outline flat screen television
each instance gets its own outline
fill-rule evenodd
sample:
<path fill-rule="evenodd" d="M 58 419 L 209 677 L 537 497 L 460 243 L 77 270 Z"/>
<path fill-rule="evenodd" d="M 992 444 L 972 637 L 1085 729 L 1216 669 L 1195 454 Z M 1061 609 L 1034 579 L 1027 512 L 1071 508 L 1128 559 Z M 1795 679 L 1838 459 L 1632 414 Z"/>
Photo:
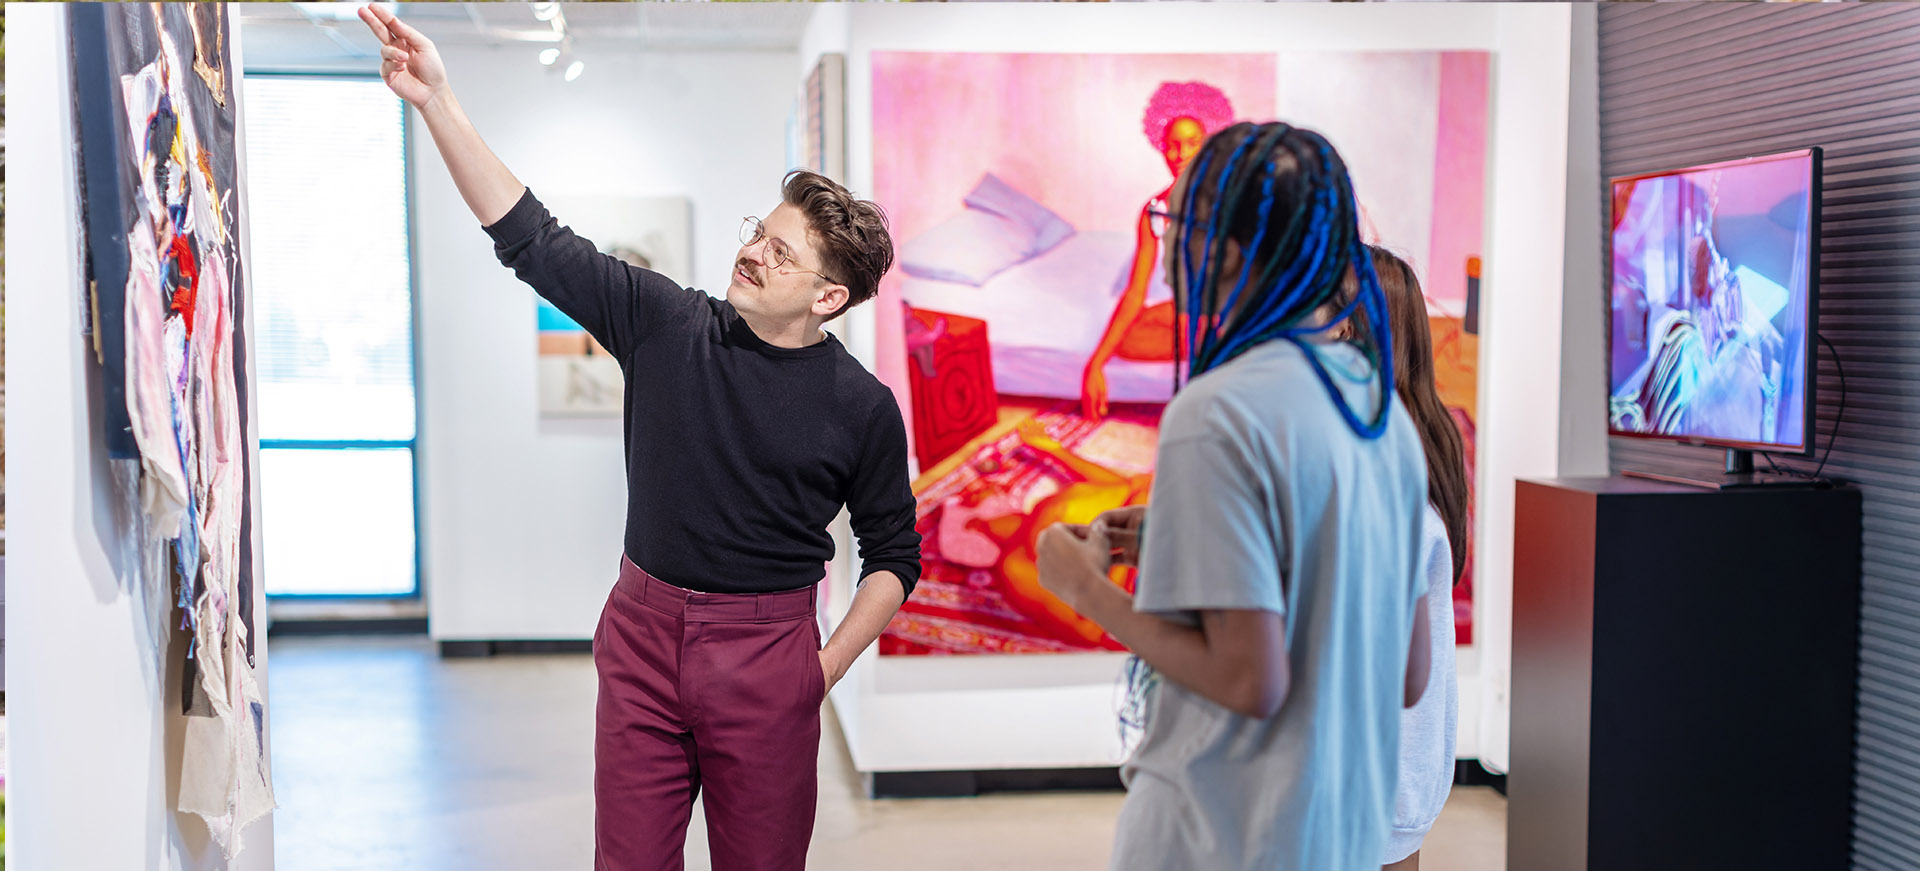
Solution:
<path fill-rule="evenodd" d="M 1735 451 L 1811 454 L 1821 189 L 1821 149 L 1809 149 L 1612 179 L 1609 266 L 1609 430 L 1614 435 L 1723 447 Z"/>

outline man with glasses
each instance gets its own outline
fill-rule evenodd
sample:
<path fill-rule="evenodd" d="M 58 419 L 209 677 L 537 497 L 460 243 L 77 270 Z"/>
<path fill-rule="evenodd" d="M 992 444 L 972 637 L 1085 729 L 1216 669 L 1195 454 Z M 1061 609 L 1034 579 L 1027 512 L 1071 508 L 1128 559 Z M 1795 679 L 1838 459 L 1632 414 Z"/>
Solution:
<path fill-rule="evenodd" d="M 803 869 L 816 807 L 820 708 L 829 689 L 881 632 L 918 579 L 920 564 L 904 424 L 894 397 L 821 326 L 874 294 L 894 255 L 882 211 L 821 175 L 798 171 L 785 178 L 782 203 L 764 219 L 747 218 L 724 302 L 603 253 L 556 221 L 486 146 L 458 105 L 432 42 L 384 8 L 365 7 L 360 15 L 382 42 L 382 79 L 420 112 L 463 198 L 494 241 L 501 262 L 584 328 L 619 360 L 625 377 L 626 463 L 629 489 L 624 558 L 593 641 L 599 688 L 595 753 L 596 869 L 680 869 L 692 802 L 703 792 L 714 869 Z M 822 648 L 813 592 L 835 550 L 827 528 L 844 505 L 850 512 L 864 568 L 860 589 L 833 637 Z"/>

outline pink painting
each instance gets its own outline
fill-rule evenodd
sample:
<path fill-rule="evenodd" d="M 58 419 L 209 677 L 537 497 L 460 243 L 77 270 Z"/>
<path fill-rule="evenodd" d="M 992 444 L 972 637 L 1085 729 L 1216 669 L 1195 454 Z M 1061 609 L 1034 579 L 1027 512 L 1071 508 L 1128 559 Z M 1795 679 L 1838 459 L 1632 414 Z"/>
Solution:
<path fill-rule="evenodd" d="M 1110 638 L 1038 587 L 1033 548 L 1039 530 L 1056 521 L 1086 522 L 1103 510 L 1147 500 L 1160 412 L 1171 395 L 1175 366 L 1170 292 L 1160 274 L 1159 228 L 1147 210 L 1162 209 L 1173 178 L 1209 135 L 1235 122 L 1284 120 L 1323 131 L 1349 158 L 1370 237 L 1415 260 L 1434 299 L 1431 312 L 1464 336 L 1470 296 L 1464 260 L 1448 280 L 1425 262 L 1478 253 L 1485 119 L 1484 53 L 1119 55 L 875 53 L 872 59 L 874 194 L 890 215 L 899 258 L 876 303 L 877 371 L 906 409 L 918 472 L 914 483 L 925 562 L 922 582 L 881 639 L 883 654 L 1058 652 L 1119 648 Z M 1371 93 L 1381 118 L 1366 117 L 1354 93 Z M 1471 342 L 1448 345 L 1473 372 Z M 1477 102 L 1445 96 L 1477 89 Z M 1130 575 L 1116 571 L 1114 583 L 1131 586 Z"/>

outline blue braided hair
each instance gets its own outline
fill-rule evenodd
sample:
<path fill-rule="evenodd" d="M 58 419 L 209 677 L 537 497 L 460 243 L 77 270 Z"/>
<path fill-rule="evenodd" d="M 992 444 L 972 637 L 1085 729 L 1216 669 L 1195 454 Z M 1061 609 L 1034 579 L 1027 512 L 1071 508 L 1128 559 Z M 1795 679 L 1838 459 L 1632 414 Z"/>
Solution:
<path fill-rule="evenodd" d="M 1395 395 L 1393 345 L 1386 297 L 1359 232 L 1357 204 L 1345 164 L 1324 136 L 1282 123 L 1256 125 L 1242 122 L 1212 135 L 1176 186 L 1173 199 L 1178 205 L 1164 243 L 1172 246 L 1168 281 L 1176 286 L 1177 311 L 1182 323 L 1187 383 L 1265 342 L 1285 339 L 1300 349 L 1350 429 L 1363 438 L 1376 439 L 1384 432 Z M 1351 319 L 1355 344 L 1364 353 L 1379 384 L 1378 407 L 1364 420 L 1336 385 L 1313 337 Z M 1132 657 L 1119 681 L 1126 689 L 1119 716 L 1122 745 L 1130 748 L 1145 731 L 1159 674 L 1141 659 Z M 1225 273 L 1228 240 L 1240 245 L 1241 259 L 1230 293 L 1217 293 Z M 1337 312 L 1322 324 L 1311 321 L 1323 309 Z M 1176 365 L 1175 389 L 1183 384 Z"/>
<path fill-rule="evenodd" d="M 1239 123 L 1210 137 L 1175 193 L 1181 207 L 1170 232 L 1187 356 L 1186 381 L 1224 365 L 1259 344 L 1279 338 L 1300 348 L 1349 427 L 1364 438 L 1375 439 L 1384 431 L 1394 392 L 1393 351 L 1385 295 L 1359 235 L 1357 207 L 1347 169 L 1335 149 L 1319 133 L 1278 122 L 1260 125 Z M 1312 337 L 1350 318 L 1355 319 L 1357 342 L 1380 385 L 1378 405 L 1364 420 L 1336 386 Z M 1232 289 L 1224 296 L 1212 290 L 1222 283 L 1228 240 L 1239 244 L 1243 258 Z M 1311 318 L 1325 307 L 1338 311 L 1324 323 L 1312 323 Z M 1351 293 L 1345 285 L 1350 269 L 1357 280 Z"/>

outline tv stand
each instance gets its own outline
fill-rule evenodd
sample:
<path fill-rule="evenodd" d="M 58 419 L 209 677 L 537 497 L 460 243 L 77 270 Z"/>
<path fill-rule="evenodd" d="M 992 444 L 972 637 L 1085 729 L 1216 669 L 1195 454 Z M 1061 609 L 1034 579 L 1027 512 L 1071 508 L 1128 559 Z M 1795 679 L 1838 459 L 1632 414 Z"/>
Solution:
<path fill-rule="evenodd" d="M 1852 487 L 1709 490 L 1614 478 L 1519 482 L 1515 485 L 1507 845 L 1508 871 L 1692 871 L 1747 868 L 1840 871 L 1849 861 L 1861 583 L 1861 493 Z"/>
<path fill-rule="evenodd" d="M 1766 487 L 1794 487 L 1829 488 L 1835 485 L 1831 480 L 1798 475 L 1754 470 L 1753 451 L 1740 449 L 1727 449 L 1723 475 L 1712 477 L 1633 470 L 1623 470 L 1620 474 L 1626 477 L 1718 490 Z"/>

